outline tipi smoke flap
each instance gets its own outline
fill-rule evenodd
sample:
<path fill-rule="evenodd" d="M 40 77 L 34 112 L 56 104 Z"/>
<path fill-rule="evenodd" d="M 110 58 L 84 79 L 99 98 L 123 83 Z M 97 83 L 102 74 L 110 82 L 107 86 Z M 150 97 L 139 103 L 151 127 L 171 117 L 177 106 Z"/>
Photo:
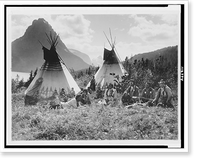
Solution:
<path fill-rule="evenodd" d="M 58 39 L 59 37 L 58 35 L 52 36 L 51 32 L 49 37 L 47 34 L 47 39 L 48 41 L 51 46 L 50 50 L 45 47 L 41 44 L 43 49 L 44 57 L 45 62 L 44 63 L 31 83 L 25 92 L 25 105 L 30 105 L 28 104 L 34 105 L 41 98 L 49 98 L 55 94 L 59 94 L 62 89 L 64 89 L 68 94 L 73 87 L 76 94 L 77 93 L 81 90 L 80 89 L 76 82 L 68 70 L 65 64 L 56 51 L 56 47 L 58 43 Z"/>

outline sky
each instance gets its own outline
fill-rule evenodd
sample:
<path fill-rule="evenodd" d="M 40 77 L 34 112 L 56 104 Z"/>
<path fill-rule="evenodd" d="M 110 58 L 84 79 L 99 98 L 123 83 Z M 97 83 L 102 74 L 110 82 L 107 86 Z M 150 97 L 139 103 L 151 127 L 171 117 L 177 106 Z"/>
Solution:
<path fill-rule="evenodd" d="M 118 55 L 121 60 L 124 60 L 126 56 L 130 57 L 140 53 L 152 51 L 169 46 L 174 46 L 179 44 L 179 9 L 177 8 L 160 10 L 155 8 L 146 10 L 142 9 L 135 10 L 126 8 L 122 10 L 122 8 L 118 9 L 102 9 L 96 10 L 96 8 L 92 8 L 80 10 L 76 8 L 69 10 L 63 9 L 62 11 L 55 8 L 44 11 L 40 8 L 34 8 L 32 12 L 31 9 L 24 8 L 22 9 L 17 9 L 11 12 L 10 11 L 11 19 L 10 23 L 11 37 L 12 41 L 22 36 L 27 28 L 31 25 L 33 20 L 40 18 L 44 18 L 53 28 L 59 35 L 62 40 L 68 48 L 75 49 L 87 54 L 91 59 L 95 59 L 103 54 L 104 47 L 108 49 L 111 48 L 104 34 L 106 34 L 110 42 L 114 43 L 115 39 L 115 47 Z M 110 35 L 109 28 L 111 31 L 111 37 Z"/>

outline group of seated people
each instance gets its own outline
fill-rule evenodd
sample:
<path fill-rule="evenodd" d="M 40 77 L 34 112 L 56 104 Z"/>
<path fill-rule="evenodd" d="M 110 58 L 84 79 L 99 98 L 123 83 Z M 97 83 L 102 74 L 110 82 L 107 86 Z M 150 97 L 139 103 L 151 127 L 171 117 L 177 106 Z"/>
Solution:
<path fill-rule="evenodd" d="M 67 93 L 65 89 L 63 87 L 60 92 L 59 98 L 60 96 L 60 101 L 65 102 L 66 102 L 70 99 L 75 97 L 75 93 L 74 88 L 71 88 L 70 92 Z"/>
<path fill-rule="evenodd" d="M 110 85 L 105 85 L 102 89 L 100 85 L 97 85 L 96 89 L 95 91 L 89 87 L 87 88 L 89 89 L 82 89 L 81 92 L 76 95 L 77 106 L 79 106 L 81 104 L 91 104 L 91 100 L 90 95 L 91 93 L 95 93 L 96 97 L 95 95 L 94 99 L 104 99 L 107 105 L 108 104 L 111 102 L 112 102 L 116 103 L 117 101 L 117 91 L 114 85 L 112 84 L 108 84 Z"/>
<path fill-rule="evenodd" d="M 55 89 L 55 91 L 51 97 L 50 98 L 51 102 L 50 100 L 50 108 L 54 109 L 58 108 L 62 108 L 61 102 L 65 102 L 70 101 L 68 100 L 75 97 L 75 93 L 74 88 L 71 88 L 71 90 L 67 92 L 63 87 L 58 95 L 58 93 Z"/>
<path fill-rule="evenodd" d="M 150 85 L 150 83 L 145 83 L 145 85 L 140 94 L 139 87 L 135 85 L 132 81 L 129 84 L 127 88 L 122 95 L 121 100 L 122 104 L 126 106 L 127 105 L 133 104 L 137 102 L 144 103 L 148 106 L 159 106 L 163 107 L 174 108 L 172 100 L 172 92 L 169 86 L 166 85 L 164 80 L 162 78 L 159 83 L 158 81 L 159 87 L 157 91 L 155 91 Z M 106 103 L 107 104 L 114 103 L 114 104 L 118 102 L 117 90 L 114 84 L 107 84 L 109 85 L 105 85 L 102 89 L 100 85 L 97 85 L 95 93 L 96 93 L 96 99 L 104 99 Z M 85 104 L 91 104 L 90 95 L 89 97 L 90 92 L 88 91 L 93 91 L 90 87 L 86 89 L 78 95 L 78 100 L 82 99 L 82 103 Z M 80 95 L 83 95 L 81 99 Z"/>
<path fill-rule="evenodd" d="M 140 101 L 142 103 L 148 102 L 149 100 L 153 100 L 153 99 L 155 96 L 155 90 L 151 87 L 150 87 L 149 83 L 146 82 L 145 85 L 144 89 L 142 91 L 140 95 L 139 91 L 139 87 L 133 84 L 135 83 L 131 82 L 130 81 L 128 88 L 127 88 L 122 96 L 122 103 L 125 105 L 127 105 L 135 103 Z"/>
<path fill-rule="evenodd" d="M 145 83 L 145 87 L 142 91 L 140 95 L 139 92 L 139 88 L 131 82 L 129 84 L 128 88 L 127 88 L 122 96 L 122 103 L 125 105 L 129 105 L 137 102 L 146 103 L 147 106 L 158 106 L 163 107 L 174 108 L 172 100 L 172 92 L 170 88 L 166 85 L 164 80 L 162 78 L 159 83 L 159 88 L 156 93 L 155 91 L 152 87 L 151 88 L 149 83 Z"/>
<path fill-rule="evenodd" d="M 127 88 L 122 95 L 121 100 L 122 104 L 126 106 L 126 105 L 130 105 L 136 103 L 136 102 L 145 103 L 147 107 L 148 106 L 159 106 L 163 107 L 174 108 L 172 100 L 172 92 L 170 88 L 166 85 L 164 80 L 162 78 L 158 84 L 159 84 L 159 88 L 157 92 L 152 88 L 148 82 L 145 85 L 144 89 L 142 89 L 141 94 L 138 87 L 131 81 L 128 86 Z M 76 96 L 73 87 L 70 92 L 69 91 L 68 95 L 64 89 L 62 89 L 59 96 L 57 96 L 62 102 L 66 102 L 70 99 L 75 97 L 78 106 L 81 104 L 91 104 L 91 100 L 90 95 L 91 93 L 95 93 L 96 95 L 95 99 L 104 99 L 107 105 L 108 104 L 116 104 L 118 101 L 118 94 L 116 88 L 114 84 L 108 84 L 110 85 L 105 85 L 102 89 L 100 85 L 95 86 L 95 90 L 94 92 L 94 87 L 92 88 L 88 87 L 87 89 L 81 89 L 81 93 L 80 91 Z"/>

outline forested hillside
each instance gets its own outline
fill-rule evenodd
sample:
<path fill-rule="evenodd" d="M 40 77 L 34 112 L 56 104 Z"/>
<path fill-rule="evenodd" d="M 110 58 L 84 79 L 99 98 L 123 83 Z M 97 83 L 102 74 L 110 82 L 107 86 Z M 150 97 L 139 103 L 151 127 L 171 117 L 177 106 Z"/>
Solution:
<path fill-rule="evenodd" d="M 153 86 L 151 87 L 155 87 L 158 85 L 158 81 L 160 81 L 160 79 L 164 79 L 167 83 L 168 85 L 174 89 L 177 88 L 178 72 L 178 48 L 179 47 L 175 46 L 173 47 L 169 47 L 165 48 L 155 51 L 147 53 L 141 54 L 135 56 L 130 58 L 126 58 L 123 64 L 129 75 L 126 79 L 126 80 L 130 80 L 130 79 L 136 83 L 140 88 L 143 87 L 146 82 L 148 82 Z"/>

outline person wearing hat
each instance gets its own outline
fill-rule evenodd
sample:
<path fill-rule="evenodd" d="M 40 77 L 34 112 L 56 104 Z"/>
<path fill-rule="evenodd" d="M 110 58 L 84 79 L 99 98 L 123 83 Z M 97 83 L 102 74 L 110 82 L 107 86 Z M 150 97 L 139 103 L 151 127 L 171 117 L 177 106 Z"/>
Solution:
<path fill-rule="evenodd" d="M 152 102 L 152 103 L 157 105 L 158 106 L 165 107 L 174 108 L 172 101 L 172 93 L 171 88 L 166 85 L 164 80 L 162 78 L 159 83 L 158 81 L 160 88 L 159 87 L 158 91 L 155 98 Z"/>

